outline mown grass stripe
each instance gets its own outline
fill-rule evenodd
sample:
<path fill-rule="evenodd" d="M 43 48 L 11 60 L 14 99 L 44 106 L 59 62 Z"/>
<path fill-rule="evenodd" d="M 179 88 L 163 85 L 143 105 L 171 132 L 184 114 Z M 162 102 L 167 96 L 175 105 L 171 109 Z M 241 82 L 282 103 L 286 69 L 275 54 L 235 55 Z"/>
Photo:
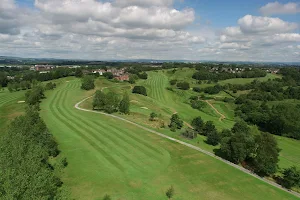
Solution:
<path fill-rule="evenodd" d="M 114 131 L 113 132 L 117 134 L 116 138 L 117 138 L 125 143 L 127 143 L 127 145 L 129 145 L 135 150 L 141 150 L 136 152 L 140 152 L 143 155 L 145 155 L 158 161 L 159 162 L 161 161 L 160 156 L 158 156 L 152 152 L 151 152 L 152 150 L 141 143 L 139 142 L 141 141 L 136 140 L 128 135 L 129 133 L 129 132 L 124 130 L 124 129 L 121 131 L 114 127 L 108 127 L 108 125 L 102 123 L 94 121 L 92 122 L 98 125 L 98 126 L 102 126 L 105 128 L 109 128 Z M 119 134 L 122 133 L 124 134 Z M 145 147 L 147 148 L 142 148 Z"/>
<path fill-rule="evenodd" d="M 114 152 L 116 156 L 117 156 L 121 159 L 118 160 L 125 160 L 124 164 L 130 165 L 128 167 L 134 168 L 135 169 L 139 171 L 142 167 L 138 161 L 136 161 L 132 158 L 128 157 L 128 155 L 123 153 L 122 148 L 121 150 L 119 146 L 115 145 L 114 141 L 106 137 L 102 134 L 100 135 L 104 137 L 99 137 L 98 132 L 96 132 L 96 127 L 92 126 L 89 122 L 82 118 L 83 117 L 76 116 L 72 113 L 68 107 L 68 105 L 66 102 L 68 92 L 65 92 L 60 105 L 61 105 L 64 111 L 66 111 L 67 115 L 72 122 L 83 130 L 87 133 L 94 139 L 95 139 L 100 143 L 107 148 L 108 152 L 107 153 L 109 156 L 109 152 Z M 101 131 L 106 131 L 104 130 L 103 130 Z"/>
<path fill-rule="evenodd" d="M 57 108 L 57 114 L 56 111 L 54 109 L 53 104 L 58 101 L 57 98 L 57 97 L 61 96 L 61 90 L 60 90 L 56 93 L 55 98 L 56 101 L 53 100 L 50 104 L 50 109 L 54 116 L 58 119 L 70 129 L 76 133 L 83 139 L 92 147 L 113 167 L 120 171 L 124 172 L 125 170 L 122 165 L 121 165 L 108 155 L 107 154 L 105 151 L 96 144 L 94 143 L 92 139 L 83 134 L 77 129 L 67 121 L 68 119 L 65 115 L 61 113 L 60 109 Z"/>

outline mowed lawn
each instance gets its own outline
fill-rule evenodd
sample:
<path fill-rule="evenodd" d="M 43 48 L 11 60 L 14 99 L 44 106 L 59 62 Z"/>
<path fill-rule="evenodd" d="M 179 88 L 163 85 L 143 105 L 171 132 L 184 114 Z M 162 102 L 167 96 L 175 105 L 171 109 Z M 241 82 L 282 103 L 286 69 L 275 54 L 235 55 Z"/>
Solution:
<path fill-rule="evenodd" d="M 11 120 L 20 115 L 24 113 L 25 104 L 23 103 L 18 102 L 20 101 L 24 101 L 25 97 L 25 91 L 21 91 L 13 92 L 12 93 L 5 89 L 5 90 L 0 92 L 0 129 L 1 129 L 0 133 L 3 131 L 5 131 L 10 121 Z"/>
<path fill-rule="evenodd" d="M 289 194 L 252 177 L 228 165 L 208 156 L 179 144 L 167 140 L 119 120 L 104 116 L 100 114 L 81 111 L 74 108 L 75 103 L 92 94 L 80 90 L 80 80 L 72 80 L 60 85 L 57 89 L 46 93 L 47 98 L 41 103 L 41 114 L 51 132 L 57 140 L 63 155 L 66 156 L 69 164 L 65 170 L 63 181 L 69 187 L 73 197 L 77 199 L 101 199 L 106 194 L 110 194 L 113 199 L 144 200 L 152 199 L 157 200 L 165 200 L 165 190 L 172 185 L 175 189 L 174 200 L 185 199 L 264 199 L 298 199 Z"/>

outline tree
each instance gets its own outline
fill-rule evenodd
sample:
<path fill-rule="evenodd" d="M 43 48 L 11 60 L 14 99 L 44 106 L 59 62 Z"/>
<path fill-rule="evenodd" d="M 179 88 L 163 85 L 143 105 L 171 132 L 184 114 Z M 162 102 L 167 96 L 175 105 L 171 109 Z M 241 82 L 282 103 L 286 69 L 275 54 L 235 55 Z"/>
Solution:
<path fill-rule="evenodd" d="M 204 123 L 201 117 L 197 117 L 192 120 L 192 125 L 195 130 L 199 133 L 202 132 L 203 126 L 204 128 Z"/>
<path fill-rule="evenodd" d="M 205 102 L 198 100 L 191 100 L 191 107 L 195 109 L 201 110 L 206 107 L 207 104 Z"/>
<path fill-rule="evenodd" d="M 141 73 L 140 74 L 139 72 L 138 77 L 142 79 L 147 79 L 148 77 L 147 73 L 145 72 Z"/>
<path fill-rule="evenodd" d="M 300 186 L 300 171 L 294 166 L 291 167 L 286 169 L 284 169 L 283 174 L 284 175 L 283 178 L 282 185 L 287 188 L 289 189 L 296 186 Z"/>
<path fill-rule="evenodd" d="M 158 116 L 155 112 L 151 112 L 153 113 L 150 113 L 150 117 L 149 120 L 151 121 L 155 121 L 155 118 L 159 117 Z"/>
<path fill-rule="evenodd" d="M 255 144 L 254 138 L 250 131 L 250 129 L 245 122 L 241 121 L 242 122 L 237 122 L 231 130 L 232 134 L 227 136 L 223 137 L 221 141 L 221 151 L 226 155 L 228 159 L 236 163 L 240 163 L 246 160 L 246 158 L 250 158 L 252 157 L 256 147 Z"/>
<path fill-rule="evenodd" d="M 255 142 L 257 147 L 256 151 L 256 155 L 253 159 L 254 170 L 258 173 L 261 173 L 266 175 L 270 175 L 275 173 L 277 169 L 277 164 L 279 160 L 279 154 L 280 150 L 277 143 L 276 139 L 271 134 L 262 132 L 262 133 L 256 136 L 255 138 Z"/>
<path fill-rule="evenodd" d="M 127 114 L 129 114 L 130 110 L 130 103 L 129 96 L 126 92 L 123 96 L 123 98 L 120 103 L 119 107 L 119 111 L 122 113 Z"/>
<path fill-rule="evenodd" d="M 212 121 L 207 121 L 204 125 L 202 130 L 202 134 L 206 136 L 210 133 L 215 132 L 217 132 L 216 128 Z"/>
<path fill-rule="evenodd" d="M 119 100 L 118 95 L 110 91 L 106 94 L 106 98 L 104 107 L 104 111 L 108 113 L 112 113 L 117 111 L 118 109 L 119 104 Z"/>
<path fill-rule="evenodd" d="M 44 99 L 44 88 L 42 86 L 38 85 L 39 86 L 35 86 L 32 90 L 26 92 L 25 95 L 25 102 L 30 105 L 34 105 L 39 104 L 40 101 L 43 97 Z"/>
<path fill-rule="evenodd" d="M 103 198 L 103 200 L 111 200 L 111 198 L 107 193 Z"/>
<path fill-rule="evenodd" d="M 190 86 L 188 82 L 179 82 L 178 84 L 177 82 L 177 87 L 182 90 L 187 90 L 191 87 Z"/>
<path fill-rule="evenodd" d="M 174 195 L 174 191 L 175 193 L 173 186 L 171 186 L 166 192 L 166 197 L 167 195 L 168 199 L 171 199 Z"/>
<path fill-rule="evenodd" d="M 7 76 L 5 72 L 0 72 L 0 85 L 3 87 L 7 86 L 8 81 Z"/>
<path fill-rule="evenodd" d="M 11 92 L 13 92 L 13 84 L 9 82 L 7 85 L 8 90 Z"/>
<path fill-rule="evenodd" d="M 83 72 L 82 72 L 81 68 L 76 68 L 75 71 L 75 77 L 81 78 L 83 76 Z"/>
<path fill-rule="evenodd" d="M 206 143 L 207 143 L 214 146 L 218 145 L 220 141 L 220 137 L 217 131 L 218 130 L 214 130 L 212 131 L 207 134 L 207 138 Z"/>
<path fill-rule="evenodd" d="M 94 96 L 93 103 L 93 109 L 98 109 L 102 110 L 104 107 L 106 100 L 106 95 L 102 92 L 103 91 L 97 90 Z"/>
<path fill-rule="evenodd" d="M 174 85 L 178 82 L 176 81 L 178 80 L 174 79 L 169 81 L 170 85 Z"/>
<path fill-rule="evenodd" d="M 107 78 L 108 79 L 113 79 L 114 77 L 112 73 L 110 72 L 106 72 L 102 74 L 104 75 L 103 76 Z"/>
<path fill-rule="evenodd" d="M 108 113 L 112 113 L 117 111 L 120 103 L 118 96 L 118 95 L 112 92 L 111 91 L 106 94 L 103 92 L 99 90 L 97 90 L 94 97 L 93 102 L 93 109 L 97 109 L 102 110 Z"/>
<path fill-rule="evenodd" d="M 176 129 L 181 129 L 183 126 L 183 121 L 179 118 L 178 114 L 173 114 L 170 120 L 171 121 L 169 125 L 169 126 L 172 131 L 176 131 Z"/>
<path fill-rule="evenodd" d="M 50 82 L 46 84 L 45 89 L 46 90 L 52 90 L 57 86 L 55 85 L 57 84 Z"/>
<path fill-rule="evenodd" d="M 84 76 L 82 80 L 82 82 L 81 89 L 88 90 L 94 89 L 95 87 L 94 82 L 94 78 L 91 76 Z"/>
<path fill-rule="evenodd" d="M 30 106 L 26 111 L 25 115 L 18 117 L 12 121 L 8 129 L 8 131 L 3 133 L 0 138 L 0 199 L 55 199 L 55 198 L 62 183 L 54 171 L 52 166 L 48 161 L 50 157 L 56 157 L 58 154 L 57 144 L 52 136 L 49 132 L 45 124 L 39 116 L 39 113 Z"/>
<path fill-rule="evenodd" d="M 145 87 L 143 86 L 135 86 L 132 91 L 132 93 L 143 94 L 141 95 L 147 96 L 147 92 Z"/>

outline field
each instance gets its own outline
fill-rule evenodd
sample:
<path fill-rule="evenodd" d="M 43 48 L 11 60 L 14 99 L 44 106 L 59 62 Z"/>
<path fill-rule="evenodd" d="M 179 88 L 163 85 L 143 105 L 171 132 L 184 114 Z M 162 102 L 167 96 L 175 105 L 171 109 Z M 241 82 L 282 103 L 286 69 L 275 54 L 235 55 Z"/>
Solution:
<path fill-rule="evenodd" d="M 193 73 L 197 71 L 194 69 L 187 68 L 183 68 L 181 69 L 177 69 L 175 73 L 171 73 L 172 70 L 167 70 L 169 71 L 165 74 L 171 79 L 175 79 L 179 81 L 186 81 L 190 83 L 192 87 L 196 86 L 198 87 L 205 88 L 206 87 L 216 85 L 212 83 L 211 84 L 205 83 L 199 84 L 198 85 L 197 80 L 193 79 L 192 78 Z M 269 79 L 281 78 L 281 76 L 279 75 L 268 73 L 267 76 L 258 78 L 238 78 L 223 80 L 218 82 L 218 84 L 223 85 L 230 83 L 231 84 L 243 84 L 250 83 L 254 80 L 256 79 L 260 81 L 266 81 Z"/>
<path fill-rule="evenodd" d="M 170 185 L 174 186 L 176 194 L 174 199 L 240 199 L 241 195 L 245 199 L 297 199 L 292 196 L 280 190 L 270 186 L 250 176 L 219 161 L 179 144 L 168 141 L 124 122 L 95 113 L 80 111 L 74 108 L 75 103 L 87 96 L 91 95 L 91 92 L 84 92 L 79 89 L 80 85 L 80 80 L 71 80 L 61 84 L 57 89 L 46 93 L 47 99 L 43 100 L 41 107 L 41 115 L 59 143 L 63 155 L 67 157 L 69 163 L 63 178 L 64 183 L 70 187 L 74 198 L 79 199 L 101 199 L 106 192 L 116 199 L 166 199 L 164 192 Z M 167 96 L 161 96 L 159 101 L 168 101 Z M 151 95 L 160 95 L 153 90 Z M 125 91 L 129 85 L 123 85 Z"/>
<path fill-rule="evenodd" d="M 21 101 L 24 101 L 25 97 L 24 98 L 25 91 L 21 91 L 15 92 L 10 93 L 8 90 L 3 90 L 5 91 L 0 91 L 0 125 L 1 131 L 5 131 L 6 128 L 9 123 L 9 121 L 22 114 L 24 111 L 25 106 L 23 102 Z"/>

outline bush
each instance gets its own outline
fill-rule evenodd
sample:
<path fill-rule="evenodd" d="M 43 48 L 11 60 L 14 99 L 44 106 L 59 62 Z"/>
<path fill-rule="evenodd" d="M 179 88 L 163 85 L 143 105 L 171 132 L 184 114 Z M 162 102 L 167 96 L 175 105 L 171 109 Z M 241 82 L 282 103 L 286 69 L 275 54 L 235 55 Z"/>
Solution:
<path fill-rule="evenodd" d="M 178 80 L 174 79 L 169 81 L 170 83 L 170 85 L 174 85 L 178 82 L 176 81 Z"/>
<path fill-rule="evenodd" d="M 145 87 L 143 86 L 135 86 L 132 91 L 132 93 L 140 94 L 146 96 L 147 96 L 147 92 Z"/>
<path fill-rule="evenodd" d="M 106 72 L 102 74 L 104 75 L 103 76 L 107 78 L 108 79 L 113 79 L 114 77 L 112 73 L 110 72 Z"/>
<path fill-rule="evenodd" d="M 206 108 L 206 103 L 202 101 L 198 100 L 192 100 L 191 103 L 191 107 L 195 109 L 202 110 L 205 106 Z"/>
<path fill-rule="evenodd" d="M 147 79 L 148 77 L 147 73 L 145 72 L 138 74 L 138 77 L 141 79 Z"/>
<path fill-rule="evenodd" d="M 197 132 L 194 130 L 190 128 L 187 128 L 182 134 L 182 136 L 187 137 L 185 138 L 193 139 L 197 137 Z"/>
<path fill-rule="evenodd" d="M 85 76 L 82 80 L 82 82 L 81 89 L 88 90 L 94 89 L 95 88 L 94 81 L 94 77 L 92 76 Z"/>
<path fill-rule="evenodd" d="M 169 125 L 171 131 L 175 132 L 177 128 L 178 129 L 181 129 L 183 126 L 183 122 L 179 117 L 177 114 L 173 114 L 170 120 L 171 122 Z"/>
<path fill-rule="evenodd" d="M 153 111 L 150 115 L 149 121 L 150 120 L 151 121 L 155 121 L 155 117 L 156 118 L 159 116 L 154 112 Z"/>
<path fill-rule="evenodd" d="M 177 87 L 182 90 L 188 90 L 190 87 L 189 83 L 185 82 L 179 82 L 178 84 L 177 82 Z"/>
<path fill-rule="evenodd" d="M 201 88 L 199 87 L 193 87 L 193 91 L 200 93 L 201 92 Z"/>
<path fill-rule="evenodd" d="M 55 85 L 57 84 L 50 82 L 46 84 L 45 89 L 46 90 L 52 90 L 57 86 Z"/>

